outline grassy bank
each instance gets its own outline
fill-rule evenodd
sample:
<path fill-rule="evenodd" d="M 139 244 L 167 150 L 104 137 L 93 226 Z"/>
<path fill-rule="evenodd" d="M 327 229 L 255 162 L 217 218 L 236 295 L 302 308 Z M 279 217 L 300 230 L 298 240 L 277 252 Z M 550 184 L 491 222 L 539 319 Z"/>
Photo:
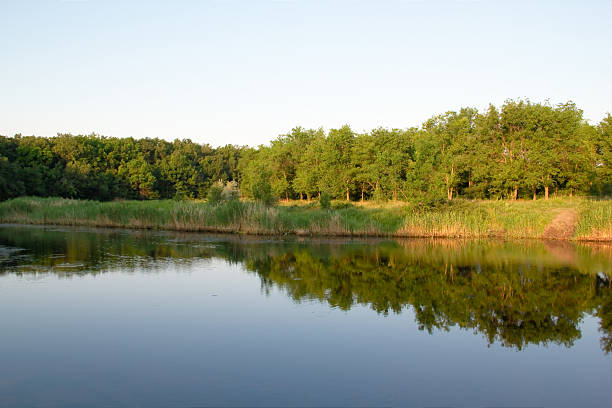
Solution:
<path fill-rule="evenodd" d="M 286 234 L 340 236 L 452 237 L 473 238 L 493 237 L 514 238 L 540 238 L 560 212 L 570 210 L 578 216 L 568 239 L 583 240 L 612 241 L 612 201 L 594 201 L 578 198 L 562 198 L 535 201 L 477 201 L 457 200 L 437 208 L 424 210 L 405 205 L 360 206 L 338 202 L 329 210 L 321 209 L 314 203 L 307 205 L 286 205 L 270 207 L 248 202 L 225 202 L 215 205 L 193 201 L 127 201 L 103 202 L 48 198 L 23 197 L 0 203 L 0 223 L 45 224 L 141 228 L 187 231 L 230 232 L 252 234 Z"/>

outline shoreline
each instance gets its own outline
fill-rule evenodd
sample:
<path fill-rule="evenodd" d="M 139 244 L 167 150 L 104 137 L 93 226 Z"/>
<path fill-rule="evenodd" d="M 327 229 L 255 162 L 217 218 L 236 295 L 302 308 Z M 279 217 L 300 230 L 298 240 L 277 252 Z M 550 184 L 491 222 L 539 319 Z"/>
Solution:
<path fill-rule="evenodd" d="M 124 225 L 80 223 L 60 223 L 54 222 L 46 223 L 24 222 L 1 222 L 0 227 L 7 226 L 69 227 L 81 227 L 117 230 L 123 230 L 169 232 L 179 232 L 199 234 L 216 234 L 230 236 L 269 237 L 326 238 L 358 238 L 401 239 L 421 239 L 476 240 L 482 239 L 507 241 L 524 240 L 548 242 L 581 243 L 612 243 L 612 238 L 594 238 L 588 237 L 580 238 L 551 238 L 540 236 L 529 236 L 515 237 L 497 233 L 474 235 L 463 235 L 459 234 L 453 235 L 435 234 L 425 235 L 394 233 L 340 232 L 320 232 L 316 234 L 297 231 L 290 231 L 279 233 L 267 231 L 249 231 L 210 227 L 186 228 L 161 228 L 154 226 Z"/>
<path fill-rule="evenodd" d="M 214 205 L 203 202 L 162 200 L 156 201 L 124 201 L 104 202 L 51 198 L 22 197 L 0 203 L 0 224 L 94 227 L 276 237 L 288 236 L 303 237 L 484 239 L 521 239 L 570 242 L 612 242 L 612 201 L 597 201 L 573 198 L 542 200 L 537 202 L 523 201 L 483 201 L 457 200 L 440 208 L 420 210 L 408 205 L 353 205 L 341 202 L 331 209 L 320 209 L 316 203 L 308 205 L 283 205 L 269 207 L 253 202 L 231 201 Z"/>

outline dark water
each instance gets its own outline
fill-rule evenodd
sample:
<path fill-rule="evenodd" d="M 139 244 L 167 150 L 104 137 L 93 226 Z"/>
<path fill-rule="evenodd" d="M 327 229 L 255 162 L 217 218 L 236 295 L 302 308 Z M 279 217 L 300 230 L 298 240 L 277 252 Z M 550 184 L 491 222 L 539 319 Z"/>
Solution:
<path fill-rule="evenodd" d="M 41 406 L 284 406 L 609 407 L 612 397 L 612 290 L 608 276 L 612 275 L 612 247 L 535 242 L 509 243 L 498 241 L 280 240 L 163 233 L 55 228 L 0 226 L 0 407 Z"/>

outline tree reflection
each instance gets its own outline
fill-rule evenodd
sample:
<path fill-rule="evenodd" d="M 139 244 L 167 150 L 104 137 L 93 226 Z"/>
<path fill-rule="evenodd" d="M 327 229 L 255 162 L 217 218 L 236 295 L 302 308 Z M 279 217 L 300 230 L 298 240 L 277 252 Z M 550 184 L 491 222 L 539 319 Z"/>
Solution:
<path fill-rule="evenodd" d="M 420 330 L 447 330 L 455 326 L 482 334 L 490 344 L 497 343 L 520 350 L 529 344 L 559 344 L 570 348 L 581 335 L 580 324 L 585 313 L 599 317 L 602 349 L 608 354 L 612 349 L 612 290 L 609 277 L 612 255 L 607 246 L 592 247 L 540 242 L 464 241 L 431 241 L 289 240 L 285 241 L 238 237 L 217 237 L 205 235 L 152 233 L 148 232 L 47 230 L 41 228 L 3 227 L 0 231 L 0 243 L 5 249 L 0 252 L 0 273 L 29 271 L 59 273 L 65 275 L 135 269 L 148 270 L 163 267 L 167 262 L 187 263 L 202 259 L 221 258 L 231 263 L 238 263 L 259 277 L 264 291 L 279 288 L 297 302 L 314 299 L 348 311 L 355 305 L 364 305 L 384 315 L 412 309 Z M 68 271 L 62 265 L 78 265 Z M 15 252 L 18 246 L 26 251 Z"/>

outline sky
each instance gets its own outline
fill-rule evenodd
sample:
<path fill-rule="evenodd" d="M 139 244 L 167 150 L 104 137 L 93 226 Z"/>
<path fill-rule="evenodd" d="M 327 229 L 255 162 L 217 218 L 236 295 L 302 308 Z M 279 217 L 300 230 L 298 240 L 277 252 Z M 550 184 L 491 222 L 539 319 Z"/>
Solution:
<path fill-rule="evenodd" d="M 429 117 L 466 106 L 486 109 L 490 102 L 499 107 L 507 99 L 527 98 L 534 102 L 560 103 L 573 100 L 591 123 L 598 123 L 612 108 L 612 0 L 604 1 L 248 1 L 60 1 L 0 0 L 0 135 L 33 134 L 46 137 L 61 133 L 190 139 L 215 146 L 264 144 L 297 126 L 330 129 L 349 124 L 355 132 L 363 132 L 377 127 L 402 128 L 418 126 Z"/>

